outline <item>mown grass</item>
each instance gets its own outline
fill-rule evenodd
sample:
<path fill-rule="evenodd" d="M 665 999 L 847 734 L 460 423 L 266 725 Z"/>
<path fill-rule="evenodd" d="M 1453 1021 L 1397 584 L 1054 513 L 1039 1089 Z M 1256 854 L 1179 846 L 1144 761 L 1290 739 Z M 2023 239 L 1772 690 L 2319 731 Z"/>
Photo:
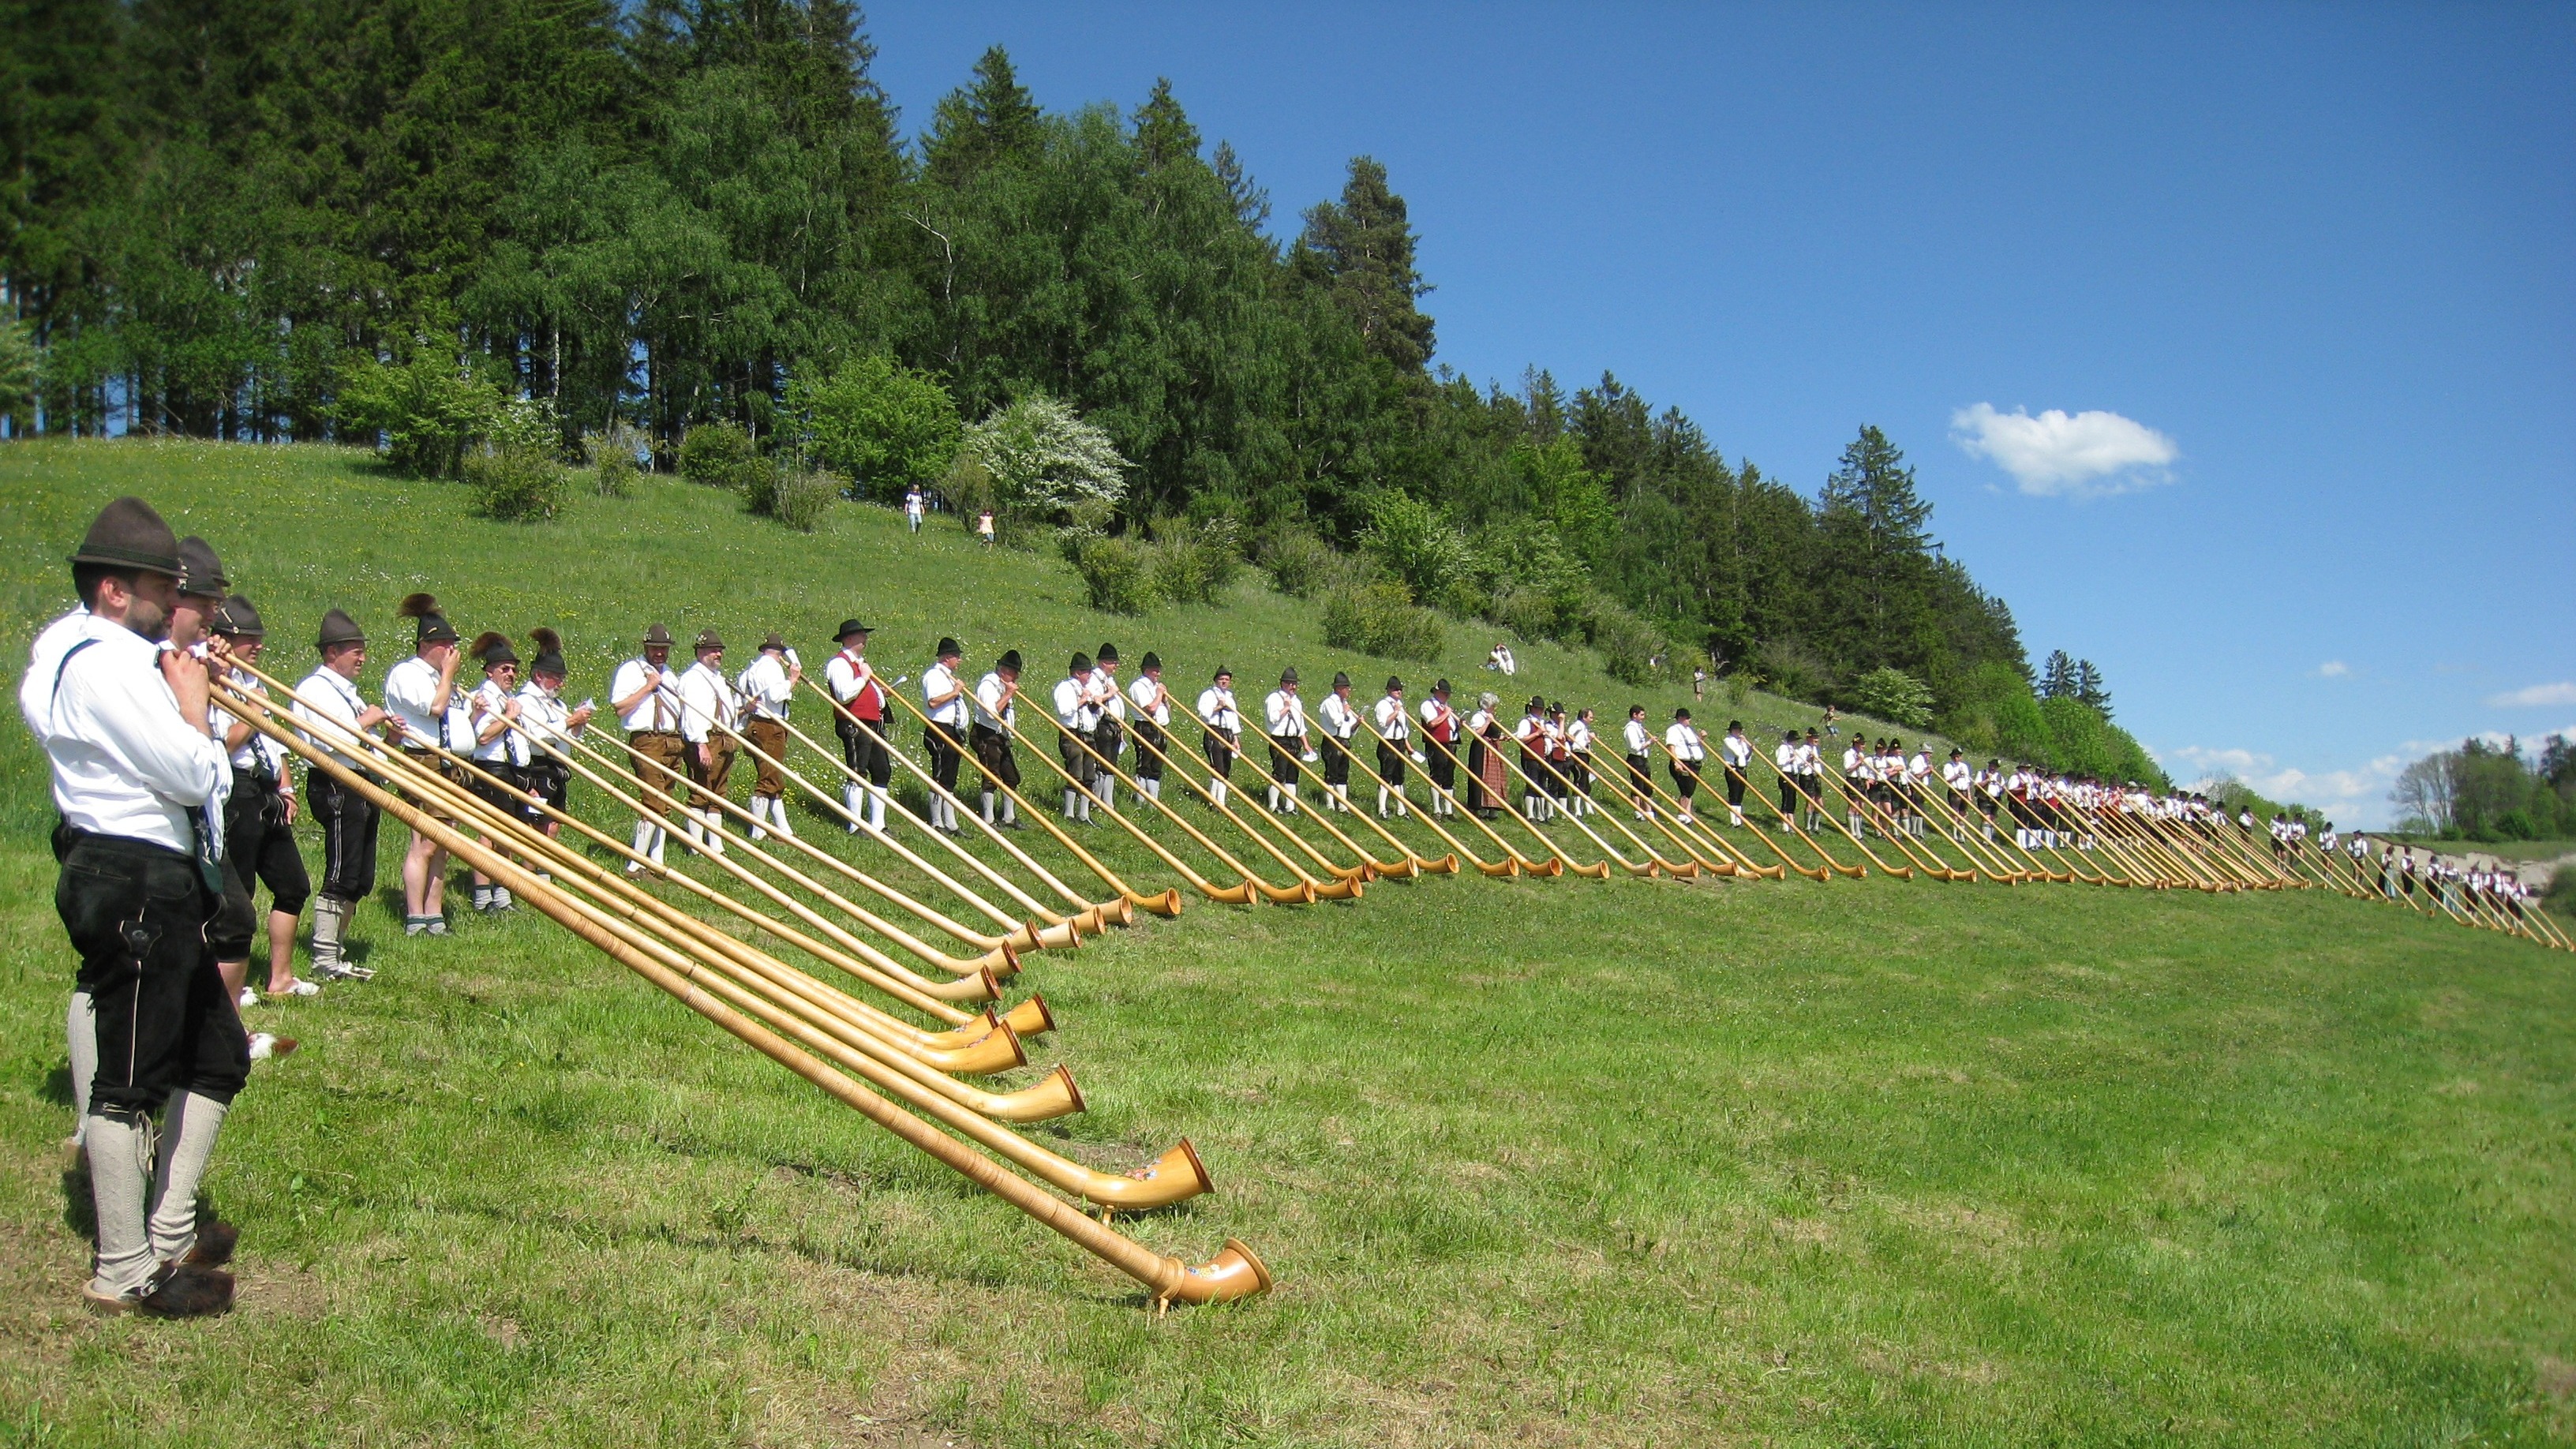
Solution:
<path fill-rule="evenodd" d="M 1218 1176 L 1219 1195 L 1130 1224 L 1148 1242 L 1197 1257 L 1231 1234 L 1255 1243 L 1281 1280 L 1266 1299 L 1154 1318 L 1131 1285 L 826 1101 L 539 919 L 468 920 L 450 942 L 404 941 L 379 904 L 361 920 L 380 978 L 259 1016 L 306 1042 L 242 1098 L 211 1189 L 244 1234 L 242 1308 L 212 1324 L 94 1323 L 75 1306 L 84 1250 L 51 1150 L 64 1125 L 60 1005 L 69 963 L 52 916 L 40 764 L 19 729 L 0 732 L 0 1135 L 0 1444 L 996 1444 L 1936 1442 L 2548 1443 L 2576 1436 L 2576 996 L 2565 956 L 2338 898 L 1863 884 L 1423 880 L 1340 906 L 1237 911 L 1208 905 L 1030 965 L 1094 1110 L 1040 1136 L 1094 1162 L 1124 1166 L 1187 1134 Z M 1301 606 L 1249 589 L 1234 606 L 1135 622 L 1084 617 L 1063 572 L 904 540 L 892 518 L 846 509 L 819 542 L 780 533 L 675 485 L 532 531 L 469 520 L 453 490 L 379 480 L 339 453 L 130 445 L 0 449 L 8 661 L 61 590 L 59 558 L 96 500 L 131 487 L 207 534 L 294 647 L 325 602 L 360 599 L 387 643 L 391 599 L 426 582 L 470 625 L 562 622 L 596 678 L 637 621 L 816 631 L 856 607 L 894 636 L 975 630 L 969 648 L 1121 646 L 1327 666 Z M 1579 661 L 1532 650 L 1524 671 L 1574 695 Z M 1142 852 L 1102 840 L 1112 863 L 1161 884 Z"/>

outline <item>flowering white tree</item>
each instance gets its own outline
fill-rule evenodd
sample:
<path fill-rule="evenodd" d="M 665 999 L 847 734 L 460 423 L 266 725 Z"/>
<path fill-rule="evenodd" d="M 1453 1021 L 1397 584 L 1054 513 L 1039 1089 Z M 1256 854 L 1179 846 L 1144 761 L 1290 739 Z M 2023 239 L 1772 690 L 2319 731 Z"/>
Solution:
<path fill-rule="evenodd" d="M 1124 498 L 1130 466 L 1105 432 L 1083 420 L 1071 407 L 1044 395 L 1031 395 L 966 428 L 958 460 L 979 467 L 989 478 L 1000 507 L 1025 514 L 1059 517 L 1087 505 L 1115 508 Z"/>

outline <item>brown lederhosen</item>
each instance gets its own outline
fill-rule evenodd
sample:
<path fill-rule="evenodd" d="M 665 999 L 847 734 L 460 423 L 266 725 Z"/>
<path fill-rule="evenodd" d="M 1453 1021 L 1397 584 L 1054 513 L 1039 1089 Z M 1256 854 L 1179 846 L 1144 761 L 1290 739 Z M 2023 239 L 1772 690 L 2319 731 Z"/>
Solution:
<path fill-rule="evenodd" d="M 985 790 L 988 794 L 997 785 L 1016 791 L 1022 782 L 1009 735 L 978 723 L 970 726 L 970 739 L 976 762 L 986 781 Z"/>
<path fill-rule="evenodd" d="M 783 721 L 756 715 L 746 720 L 742 732 L 761 756 L 755 757 L 756 778 L 753 795 L 775 800 L 783 797 L 785 778 L 782 765 L 788 742 L 787 727 Z"/>
<path fill-rule="evenodd" d="M 684 761 L 689 781 L 695 788 L 689 796 L 689 805 L 699 809 L 715 809 L 715 801 L 725 797 L 727 782 L 738 748 L 732 737 L 711 737 L 705 747 L 715 756 L 712 769 L 702 762 L 699 747 L 683 743 Z"/>
<path fill-rule="evenodd" d="M 399 749 L 402 755 L 425 770 L 453 784 L 472 789 L 472 783 L 459 768 L 444 758 L 423 748 L 403 744 Z M 443 808 L 436 798 L 419 791 L 407 791 L 414 805 L 436 822 L 451 825 L 456 823 L 452 812 Z"/>
<path fill-rule="evenodd" d="M 646 788 L 641 802 L 655 816 L 669 818 L 670 803 L 651 792 L 658 790 L 677 798 L 681 791 L 681 783 L 689 774 L 683 758 L 691 754 L 678 731 L 642 730 L 629 733 L 629 743 L 642 758 L 633 761 L 634 774 Z"/>

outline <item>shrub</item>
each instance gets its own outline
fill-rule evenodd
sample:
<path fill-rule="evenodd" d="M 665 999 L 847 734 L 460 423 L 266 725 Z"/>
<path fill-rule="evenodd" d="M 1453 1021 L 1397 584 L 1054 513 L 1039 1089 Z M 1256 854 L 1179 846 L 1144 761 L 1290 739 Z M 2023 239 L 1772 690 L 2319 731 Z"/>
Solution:
<path fill-rule="evenodd" d="M 816 532 L 832 505 L 844 496 L 845 481 L 828 470 L 803 463 L 784 463 L 760 470 L 764 475 L 750 499 L 751 511 L 771 518 L 800 533 Z"/>
<path fill-rule="evenodd" d="M 1494 596 L 1488 616 L 1491 620 L 1525 639 L 1544 639 L 1554 637 L 1559 627 L 1557 601 L 1549 594 L 1525 589 L 1511 588 Z"/>
<path fill-rule="evenodd" d="M 1136 615 L 1147 612 L 1157 597 L 1147 548 L 1131 539 L 1110 537 L 1090 530 L 1068 530 L 1061 539 L 1061 551 L 1084 581 L 1090 606 L 1109 612 Z"/>
<path fill-rule="evenodd" d="M 1343 564 L 1337 553 L 1316 534 L 1298 526 L 1276 528 L 1261 544 L 1260 563 L 1276 590 L 1293 598 L 1311 599 L 1321 592 L 1328 580 L 1339 577 Z"/>
<path fill-rule="evenodd" d="M 2571 919 L 2576 919 L 2576 867 L 2561 866 L 2554 873 L 2542 897 L 2542 903 L 2546 908 Z"/>
<path fill-rule="evenodd" d="M 1590 644 L 1602 654 L 1605 671 L 1616 681 L 1633 686 L 1647 685 L 1667 672 L 1662 662 L 1671 652 L 1664 633 L 1624 606 L 1604 596 L 1592 600 L 1587 633 Z"/>
<path fill-rule="evenodd" d="M 593 490 L 602 497 L 625 498 L 633 496 L 641 479 L 649 452 L 646 441 L 640 432 L 622 418 L 613 420 L 605 431 L 585 434 L 583 450 L 594 468 Z"/>
<path fill-rule="evenodd" d="M 960 462 L 971 462 L 986 473 L 997 514 L 1022 514 L 1033 520 L 1064 521 L 1086 504 L 1112 512 L 1125 496 L 1128 465 L 1104 431 L 1082 419 L 1071 407 L 1042 395 L 1032 395 L 1001 409 L 966 430 L 957 456 Z"/>
<path fill-rule="evenodd" d="M 761 462 L 754 439 L 739 424 L 727 420 L 699 424 L 688 429 L 679 452 L 679 472 L 690 482 L 744 493 L 748 497 L 765 481 L 760 475 Z"/>
<path fill-rule="evenodd" d="M 1756 658 L 1773 691 L 1791 699 L 1819 703 L 1841 683 L 1840 671 L 1796 640 L 1778 639 L 1765 642 L 1756 652 Z"/>
<path fill-rule="evenodd" d="M 888 502 L 899 500 L 909 486 L 937 480 L 958 452 L 963 426 L 949 392 L 928 374 L 912 371 L 881 354 L 850 359 L 824 378 L 791 381 L 787 403 L 802 425 L 810 452 L 822 463 L 854 480 L 862 495 Z"/>
<path fill-rule="evenodd" d="M 1219 517 L 1187 530 L 1176 524 L 1167 525 L 1153 547 L 1148 561 L 1153 595 L 1165 602 L 1177 605 L 1220 603 L 1241 565 L 1236 525 L 1231 519 Z"/>
<path fill-rule="evenodd" d="M 1471 552 L 1465 537 L 1424 503 L 1397 489 L 1381 493 L 1371 506 L 1371 522 L 1360 538 L 1362 550 L 1390 575 L 1406 584 L 1418 600 L 1444 600 L 1456 589 L 1470 582 Z"/>
<path fill-rule="evenodd" d="M 1865 713 L 1911 729 L 1927 729 L 1931 726 L 1933 695 L 1929 687 L 1905 672 L 1889 667 L 1880 667 L 1863 674 L 1847 691 L 1848 701 L 1852 707 Z"/>
<path fill-rule="evenodd" d="M 1409 591 L 1398 581 L 1382 580 L 1334 590 L 1325 599 L 1322 622 L 1325 642 L 1331 647 L 1356 649 L 1379 658 L 1427 662 L 1437 660 L 1445 643 L 1443 627 L 1435 614 L 1414 604 Z"/>
<path fill-rule="evenodd" d="M 532 522 L 550 520 L 559 513 L 569 489 L 570 472 L 552 448 L 512 443 L 492 446 L 471 455 L 464 461 L 463 476 L 477 510 L 489 517 L 505 521 Z"/>
<path fill-rule="evenodd" d="M 503 393 L 424 341 L 404 363 L 388 365 L 368 358 L 340 372 L 332 410 L 336 424 L 343 432 L 381 436 L 387 461 L 399 471 L 423 478 L 459 477 L 468 454 L 489 437 L 508 404 Z"/>
<path fill-rule="evenodd" d="M 44 351 L 35 341 L 32 331 L 23 321 L 0 322 L 0 417 L 16 417 L 21 425 L 17 434 L 23 436 L 27 415 L 33 408 L 42 386 Z"/>

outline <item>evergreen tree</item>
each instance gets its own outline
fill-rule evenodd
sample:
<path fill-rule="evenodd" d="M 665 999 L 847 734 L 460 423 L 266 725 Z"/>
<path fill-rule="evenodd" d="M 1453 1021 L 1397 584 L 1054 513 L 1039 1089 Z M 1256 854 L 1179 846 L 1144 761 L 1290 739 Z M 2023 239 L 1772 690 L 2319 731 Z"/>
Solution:
<path fill-rule="evenodd" d="M 995 165 L 1029 159 L 1041 145 L 1041 112 L 1030 93 L 1019 84 L 1006 50 L 998 44 L 987 49 L 975 64 L 972 82 L 943 98 L 935 108 L 932 130 L 924 146 L 927 172 L 931 180 L 951 187 L 962 185 Z"/>
<path fill-rule="evenodd" d="M 1355 320 L 1370 350 L 1404 372 L 1422 373 L 1433 350 L 1433 321 L 1418 309 L 1417 301 L 1431 290 L 1415 269 L 1415 241 L 1403 199 L 1389 188 L 1386 168 L 1372 157 L 1361 156 L 1350 161 L 1348 178 L 1339 201 L 1320 203 L 1305 213 L 1306 228 L 1297 245 L 1307 267 L 1325 279 L 1336 302 Z"/>
<path fill-rule="evenodd" d="M 2100 713 L 2107 719 L 2111 716 L 2110 697 L 2100 672 L 2090 659 L 2076 661 L 2074 692 L 2077 698 Z"/>
<path fill-rule="evenodd" d="M 2079 676 L 2076 662 L 2063 650 L 2052 650 L 2044 662 L 2037 695 L 2044 700 L 2076 696 L 2079 688 Z"/>
<path fill-rule="evenodd" d="M 1135 119 L 1135 142 L 1142 166 L 1154 170 L 1182 159 L 1196 159 L 1202 139 L 1171 92 L 1170 80 L 1163 76 L 1157 80 L 1145 105 L 1138 109 Z"/>
<path fill-rule="evenodd" d="M 1214 173 L 1224 189 L 1239 224 L 1248 230 L 1258 233 L 1266 226 L 1272 210 L 1269 192 L 1253 182 L 1230 143 L 1221 140 L 1216 147 L 1211 164 Z"/>

